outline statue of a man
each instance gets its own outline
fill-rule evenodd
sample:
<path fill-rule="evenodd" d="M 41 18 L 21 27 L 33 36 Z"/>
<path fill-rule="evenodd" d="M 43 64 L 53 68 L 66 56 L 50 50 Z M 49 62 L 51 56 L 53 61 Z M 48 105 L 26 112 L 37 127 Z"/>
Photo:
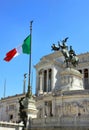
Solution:
<path fill-rule="evenodd" d="M 70 53 L 70 58 L 73 58 L 71 57 L 76 56 L 75 52 L 72 48 L 72 46 L 70 46 L 69 55 Z"/>

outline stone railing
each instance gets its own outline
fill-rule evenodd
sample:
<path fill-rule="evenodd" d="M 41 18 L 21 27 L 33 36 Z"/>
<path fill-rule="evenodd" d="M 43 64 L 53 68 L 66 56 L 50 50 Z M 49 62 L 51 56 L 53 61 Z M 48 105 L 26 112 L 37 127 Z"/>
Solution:
<path fill-rule="evenodd" d="M 51 117 L 36 119 L 32 119 L 31 127 L 36 128 L 34 127 L 39 127 L 37 128 L 42 127 L 53 127 L 68 126 L 88 126 L 89 128 L 89 116 L 77 116 L 73 117 L 69 116 L 71 117 Z"/>
<path fill-rule="evenodd" d="M 22 130 L 23 124 L 14 123 L 8 122 L 2 122 L 1 120 L 0 125 L 0 130 Z"/>

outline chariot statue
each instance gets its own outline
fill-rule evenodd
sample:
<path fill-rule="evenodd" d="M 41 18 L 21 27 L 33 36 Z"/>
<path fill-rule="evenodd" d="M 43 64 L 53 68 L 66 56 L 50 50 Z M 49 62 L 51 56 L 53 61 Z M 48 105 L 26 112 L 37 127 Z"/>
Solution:
<path fill-rule="evenodd" d="M 66 43 L 68 39 L 68 37 L 65 38 L 65 39 L 61 41 L 61 44 L 58 40 L 58 46 L 57 46 L 54 44 L 51 46 L 52 50 L 57 51 L 61 51 L 65 59 L 64 62 L 66 63 L 66 67 L 69 67 L 72 63 L 73 67 L 76 67 L 77 66 L 79 62 L 79 58 L 77 57 L 75 52 L 72 47 L 71 45 L 69 50 L 68 51 L 68 47 Z"/>

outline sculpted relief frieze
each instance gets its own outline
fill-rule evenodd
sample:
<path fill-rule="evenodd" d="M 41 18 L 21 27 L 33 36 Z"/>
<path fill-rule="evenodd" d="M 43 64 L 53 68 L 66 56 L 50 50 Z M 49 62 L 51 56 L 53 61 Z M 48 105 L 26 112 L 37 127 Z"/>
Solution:
<path fill-rule="evenodd" d="M 89 101 L 82 101 L 80 102 L 63 102 L 59 105 L 56 106 L 56 116 L 62 116 L 60 115 L 67 116 L 77 116 L 89 114 Z"/>

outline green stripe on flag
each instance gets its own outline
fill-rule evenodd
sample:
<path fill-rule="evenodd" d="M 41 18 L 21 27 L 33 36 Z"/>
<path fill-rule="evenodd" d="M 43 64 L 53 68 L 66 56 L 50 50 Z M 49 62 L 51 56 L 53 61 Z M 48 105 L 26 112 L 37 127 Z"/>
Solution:
<path fill-rule="evenodd" d="M 31 35 L 27 36 L 22 45 L 22 52 L 28 54 L 32 53 L 31 52 Z"/>

